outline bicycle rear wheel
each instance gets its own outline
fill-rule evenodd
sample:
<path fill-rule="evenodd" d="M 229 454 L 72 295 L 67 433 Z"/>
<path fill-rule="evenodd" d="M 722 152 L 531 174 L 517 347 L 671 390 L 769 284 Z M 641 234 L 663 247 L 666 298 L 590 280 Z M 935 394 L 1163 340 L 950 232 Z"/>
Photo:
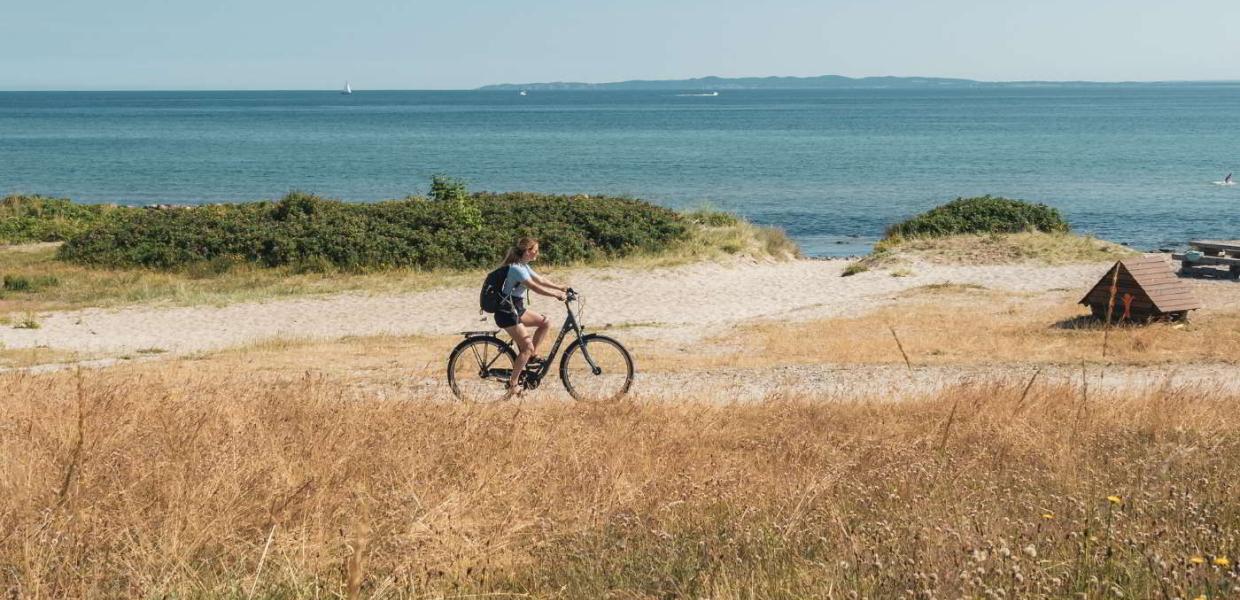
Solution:
<path fill-rule="evenodd" d="M 478 336 L 466 339 L 453 350 L 448 361 L 448 382 L 455 396 L 462 401 L 472 403 L 492 403 L 503 399 L 507 393 L 508 383 L 517 357 L 510 347 L 493 337 Z"/>
<path fill-rule="evenodd" d="M 567 348 L 560 364 L 560 378 L 573 399 L 585 402 L 605 402 L 617 400 L 629 391 L 633 378 L 634 368 L 632 359 L 628 352 L 618 341 L 602 335 L 593 334 L 582 337 Z"/>

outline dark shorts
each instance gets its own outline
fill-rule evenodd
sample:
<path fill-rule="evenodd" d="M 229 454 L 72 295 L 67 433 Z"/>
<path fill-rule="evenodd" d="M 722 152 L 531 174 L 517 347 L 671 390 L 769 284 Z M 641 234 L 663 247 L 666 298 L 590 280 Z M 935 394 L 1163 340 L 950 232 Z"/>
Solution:
<path fill-rule="evenodd" d="M 499 312 L 494 313 L 494 320 L 497 326 L 504 328 L 515 326 L 520 323 L 520 318 L 525 312 L 524 298 L 517 297 L 512 299 L 514 304 L 510 307 L 506 302 Z"/>

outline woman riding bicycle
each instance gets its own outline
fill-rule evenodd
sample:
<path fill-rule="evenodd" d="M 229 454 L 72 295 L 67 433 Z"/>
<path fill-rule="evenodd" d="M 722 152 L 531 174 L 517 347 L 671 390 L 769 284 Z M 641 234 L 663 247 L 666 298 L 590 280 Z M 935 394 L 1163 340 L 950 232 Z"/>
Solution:
<path fill-rule="evenodd" d="M 536 356 L 537 349 L 549 330 L 550 322 L 546 317 L 525 307 L 528 290 L 563 301 L 568 287 L 555 284 L 534 272 L 528 265 L 539 257 L 539 242 L 536 238 L 522 237 L 508 250 L 503 263 L 509 267 L 506 279 L 501 290 L 504 300 L 499 310 L 494 313 L 495 324 L 505 330 L 518 346 L 519 350 L 508 385 L 507 398 L 520 392 L 519 377 L 528 362 L 537 364 L 541 359 Z M 529 327 L 535 328 L 532 338 L 529 334 Z"/>

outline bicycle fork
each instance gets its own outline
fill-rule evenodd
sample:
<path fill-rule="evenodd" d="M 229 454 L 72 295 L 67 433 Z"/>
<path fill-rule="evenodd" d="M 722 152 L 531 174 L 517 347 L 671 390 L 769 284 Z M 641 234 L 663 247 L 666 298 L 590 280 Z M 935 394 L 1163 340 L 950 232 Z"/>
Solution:
<path fill-rule="evenodd" d="M 572 322 L 572 326 L 577 335 L 583 356 L 590 367 L 593 375 L 597 376 L 602 374 L 602 370 L 593 360 L 588 351 L 587 337 L 583 334 L 579 325 L 574 317 Z"/>

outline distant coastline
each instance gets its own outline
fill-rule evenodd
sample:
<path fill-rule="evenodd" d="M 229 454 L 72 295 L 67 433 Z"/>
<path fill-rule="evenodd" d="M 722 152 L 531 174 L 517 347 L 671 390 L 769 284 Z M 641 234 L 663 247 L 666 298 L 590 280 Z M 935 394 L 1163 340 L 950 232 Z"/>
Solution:
<path fill-rule="evenodd" d="M 1071 87 L 1180 86 L 1189 85 L 1212 86 L 1229 86 L 1240 85 L 1238 80 L 1208 81 L 1135 81 L 1113 82 L 1075 81 L 984 81 L 956 78 L 883 76 L 855 78 L 836 75 L 823 75 L 810 77 L 779 76 L 728 78 L 713 76 L 688 79 L 662 80 L 634 80 L 599 83 L 571 82 L 509 83 L 486 85 L 476 89 L 482 91 L 533 91 L 638 90 L 714 91 L 727 90 L 874 89 L 1040 87 Z"/>

